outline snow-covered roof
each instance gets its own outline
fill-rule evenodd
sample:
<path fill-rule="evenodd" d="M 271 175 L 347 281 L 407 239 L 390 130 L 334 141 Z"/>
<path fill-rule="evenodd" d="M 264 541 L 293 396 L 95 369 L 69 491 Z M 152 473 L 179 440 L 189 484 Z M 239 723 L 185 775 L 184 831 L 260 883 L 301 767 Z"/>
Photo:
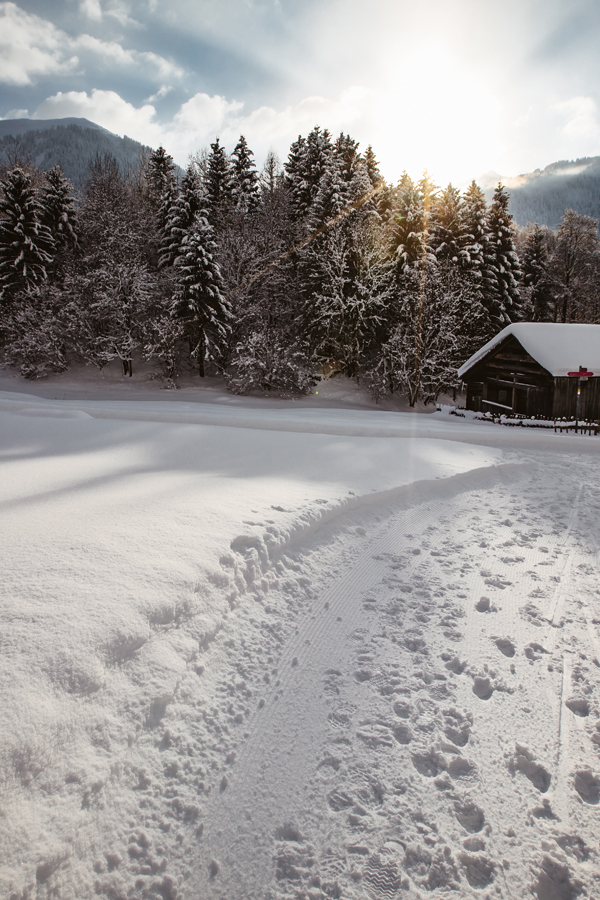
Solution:
<path fill-rule="evenodd" d="M 534 359 L 554 377 L 566 376 L 569 371 L 576 371 L 582 366 L 600 376 L 600 325 L 592 324 L 518 323 L 514 323 L 505 328 L 466 361 L 458 370 L 458 374 L 461 378 L 477 363 L 506 338 L 511 335 L 517 339 L 529 355 Z"/>

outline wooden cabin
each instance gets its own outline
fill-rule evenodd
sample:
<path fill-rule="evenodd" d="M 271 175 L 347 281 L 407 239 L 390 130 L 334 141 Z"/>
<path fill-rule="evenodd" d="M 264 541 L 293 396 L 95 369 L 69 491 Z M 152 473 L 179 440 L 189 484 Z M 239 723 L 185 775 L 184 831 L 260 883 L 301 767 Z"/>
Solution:
<path fill-rule="evenodd" d="M 581 389 L 579 404 L 579 418 L 600 419 L 600 325 L 540 323 L 515 323 L 505 328 L 464 363 L 457 372 L 466 386 L 467 409 L 508 415 L 515 414 L 556 418 L 574 416 L 576 412 L 577 390 Z M 568 372 L 579 371 L 581 367 L 595 373 L 586 380 L 568 376 Z"/>

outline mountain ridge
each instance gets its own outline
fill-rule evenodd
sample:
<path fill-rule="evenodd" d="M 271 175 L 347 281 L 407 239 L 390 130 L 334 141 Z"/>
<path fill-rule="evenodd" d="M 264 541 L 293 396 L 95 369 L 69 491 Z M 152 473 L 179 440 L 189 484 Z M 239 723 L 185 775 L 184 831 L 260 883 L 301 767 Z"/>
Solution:
<path fill-rule="evenodd" d="M 90 162 L 98 155 L 110 154 L 114 156 L 122 173 L 135 168 L 141 158 L 150 153 L 152 149 L 127 136 L 120 137 L 107 129 L 85 118 L 68 117 L 63 119 L 36 120 L 32 119 L 0 119 L 0 164 L 9 165 L 16 160 L 31 163 L 43 169 L 49 169 L 58 164 L 77 190 L 83 187 L 87 178 Z"/>

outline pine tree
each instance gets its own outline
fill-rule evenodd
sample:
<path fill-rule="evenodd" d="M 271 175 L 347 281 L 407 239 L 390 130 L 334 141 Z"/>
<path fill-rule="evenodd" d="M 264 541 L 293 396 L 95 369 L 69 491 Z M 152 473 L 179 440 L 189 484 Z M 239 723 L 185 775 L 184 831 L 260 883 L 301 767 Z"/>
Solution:
<path fill-rule="evenodd" d="M 200 377 L 205 376 L 205 362 L 209 360 L 221 364 L 224 358 L 231 329 L 231 313 L 229 304 L 223 295 L 223 284 L 220 270 L 215 258 L 216 248 L 213 231 L 205 212 L 202 208 L 196 215 L 193 224 L 184 241 L 181 256 L 174 262 L 178 268 L 180 288 L 174 308 L 175 315 L 182 321 L 189 342 L 191 355 L 197 359 Z"/>
<path fill-rule="evenodd" d="M 253 211 L 257 207 L 259 200 L 259 178 L 253 158 L 254 154 L 248 147 L 245 137 L 242 134 L 232 154 L 231 165 L 231 192 L 234 205 L 241 212 Z"/>
<path fill-rule="evenodd" d="M 322 178 L 330 162 L 333 151 L 330 135 L 327 130 L 321 131 L 320 127 L 315 126 L 306 139 L 301 137 L 293 144 L 285 167 L 287 175 L 287 182 L 291 195 L 292 208 L 299 220 L 303 219 L 308 213 L 317 195 Z"/>
<path fill-rule="evenodd" d="M 2 192 L 0 199 L 0 299 L 6 303 L 20 290 L 28 289 L 46 280 L 48 268 L 52 263 L 54 251 L 54 242 L 47 226 L 42 221 L 44 210 L 36 195 L 31 179 L 21 168 L 15 168 L 1 184 Z"/>
<path fill-rule="evenodd" d="M 45 183 L 42 188 L 41 203 L 43 208 L 42 221 L 48 228 L 57 249 L 77 245 L 77 218 L 74 206 L 75 202 L 72 184 L 63 174 L 58 165 L 44 173 Z"/>
<path fill-rule="evenodd" d="M 208 205 L 209 221 L 212 226 L 219 229 L 225 227 L 227 214 L 232 201 L 232 184 L 231 167 L 225 149 L 220 144 L 219 137 L 211 146 L 211 151 L 208 158 L 205 179 L 203 187 Z"/>
<path fill-rule="evenodd" d="M 379 168 L 379 164 L 376 158 L 375 154 L 371 145 L 368 145 L 364 154 L 364 162 L 366 167 L 370 182 L 373 188 L 378 188 L 381 184 L 383 180 Z"/>
<path fill-rule="evenodd" d="M 462 233 L 460 261 L 462 268 L 469 271 L 479 282 L 484 282 L 484 248 L 487 241 L 487 206 L 484 193 L 473 180 L 464 195 L 461 216 Z"/>
<path fill-rule="evenodd" d="M 308 214 L 308 224 L 310 231 L 314 232 L 341 213 L 348 204 L 348 186 L 343 177 L 341 169 L 336 159 L 332 157 L 323 174 L 313 202 Z"/>
<path fill-rule="evenodd" d="M 416 185 L 405 171 L 394 193 L 393 209 L 389 222 L 389 241 L 392 258 L 401 273 L 414 266 L 423 264 L 427 261 L 429 254 L 428 242 L 432 199 L 436 188 L 426 173 Z"/>
<path fill-rule="evenodd" d="M 494 275 L 494 284 L 484 291 L 484 298 L 493 319 L 503 326 L 520 318 L 520 295 L 518 285 L 521 275 L 519 260 L 515 250 L 512 226 L 513 221 L 509 211 L 509 196 L 502 184 L 499 183 L 494 193 L 487 220 L 488 231 L 487 242 L 484 252 L 484 260 L 489 258 L 489 266 Z"/>
<path fill-rule="evenodd" d="M 163 197 L 168 188 L 175 182 L 175 165 L 171 156 L 166 153 L 165 149 L 161 146 L 151 154 L 147 164 L 146 175 L 149 196 L 152 204 L 157 208 L 161 205 Z"/>
<path fill-rule="evenodd" d="M 429 235 L 429 244 L 438 261 L 449 261 L 457 264 L 461 264 L 464 252 L 463 248 L 462 209 L 463 203 L 459 190 L 449 184 L 434 201 L 432 208 Z"/>
<path fill-rule="evenodd" d="M 164 197 L 165 208 L 162 214 L 167 218 L 164 226 L 160 231 L 160 247 L 158 264 L 160 268 L 172 266 L 181 253 L 183 242 L 202 204 L 199 191 L 199 186 L 195 166 L 191 163 L 187 168 L 186 173 L 178 191 L 167 190 Z"/>
<path fill-rule="evenodd" d="M 359 144 L 348 135 L 340 133 L 333 147 L 333 154 L 337 162 L 342 179 L 347 183 L 351 181 L 359 164 L 361 159 L 358 149 Z"/>
<path fill-rule="evenodd" d="M 299 135 L 297 140 L 292 143 L 287 160 L 284 165 L 285 173 L 285 183 L 291 199 L 291 207 L 296 215 L 303 216 L 311 205 L 311 197 L 308 183 L 305 177 L 306 138 Z"/>
<path fill-rule="evenodd" d="M 554 304 L 554 299 L 549 268 L 548 235 L 548 229 L 535 223 L 526 233 L 522 256 L 523 283 L 531 308 L 532 321 L 553 321 L 552 310 Z"/>

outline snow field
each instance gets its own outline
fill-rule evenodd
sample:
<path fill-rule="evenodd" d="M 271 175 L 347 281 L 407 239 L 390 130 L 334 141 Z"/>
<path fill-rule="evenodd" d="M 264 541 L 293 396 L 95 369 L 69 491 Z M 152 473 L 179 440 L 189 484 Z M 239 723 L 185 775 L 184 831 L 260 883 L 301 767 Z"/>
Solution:
<path fill-rule="evenodd" d="M 14 900 L 106 898 L 113 900 L 396 898 L 533 896 L 545 900 L 592 897 L 598 877 L 596 818 L 600 794 L 598 547 L 600 500 L 595 439 L 541 435 L 507 439 L 507 429 L 431 418 L 343 410 L 243 411 L 225 427 L 159 421 L 147 422 L 148 405 L 120 405 L 43 402 L 3 396 L 12 406 L 0 414 L 0 504 L 3 526 L 0 732 L 0 896 Z"/>
<path fill-rule="evenodd" d="M 0 895 L 12 898 L 183 897 L 181 883 L 192 879 L 204 797 L 217 790 L 252 703 L 231 707 L 230 667 L 239 665 L 239 639 L 251 640 L 250 610 L 259 626 L 254 665 L 261 667 L 264 634 L 285 634 L 287 620 L 271 621 L 265 597 L 279 557 L 295 540 L 301 547 L 326 519 L 344 521 L 344 513 L 365 497 L 419 480 L 433 480 L 499 462 L 499 451 L 436 441 L 353 437 L 98 419 L 75 407 L 44 405 L 38 399 L 26 409 L 0 412 L 1 503 L 3 530 L 0 729 L 5 736 L 0 753 Z M 303 609 L 311 584 L 282 561 L 296 593 L 294 608 Z M 241 609 L 248 635 L 240 631 Z"/>

